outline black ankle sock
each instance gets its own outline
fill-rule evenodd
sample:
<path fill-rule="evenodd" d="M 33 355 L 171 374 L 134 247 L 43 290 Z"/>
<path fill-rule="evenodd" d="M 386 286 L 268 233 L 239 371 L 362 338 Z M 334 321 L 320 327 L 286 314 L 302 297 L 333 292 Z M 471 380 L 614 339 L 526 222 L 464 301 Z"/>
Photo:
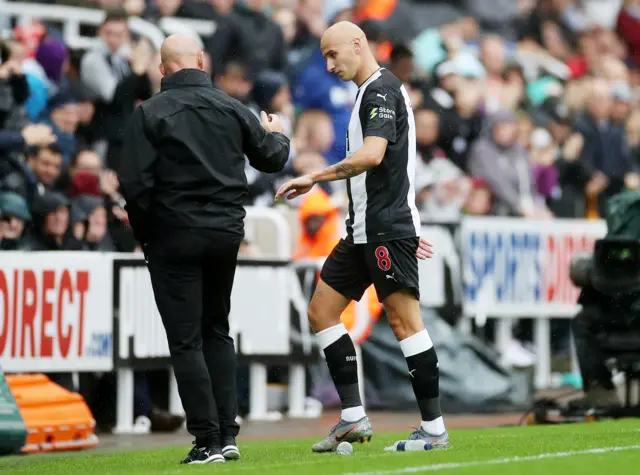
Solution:
<path fill-rule="evenodd" d="M 413 388 L 420 409 L 422 421 L 431 421 L 441 416 L 439 393 L 439 369 L 437 357 L 434 346 L 428 350 L 406 358 Z"/>
<path fill-rule="evenodd" d="M 325 358 L 331 375 L 342 403 L 342 409 L 360 406 L 362 405 L 358 386 L 357 363 L 355 348 L 349 335 L 345 334 L 324 349 Z"/>

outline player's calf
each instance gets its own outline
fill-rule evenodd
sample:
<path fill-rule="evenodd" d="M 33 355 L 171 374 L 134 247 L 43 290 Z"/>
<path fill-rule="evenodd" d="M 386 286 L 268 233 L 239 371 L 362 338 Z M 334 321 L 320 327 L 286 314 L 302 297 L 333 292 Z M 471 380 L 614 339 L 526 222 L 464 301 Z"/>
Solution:
<path fill-rule="evenodd" d="M 341 400 L 342 412 L 341 420 L 348 422 L 355 422 L 366 416 L 361 400 L 358 383 L 357 359 L 354 345 L 344 325 L 340 321 L 340 316 L 348 304 L 349 300 L 331 288 L 320 279 L 308 310 L 310 323 L 316 334 L 319 345 L 322 349 L 333 381 Z"/>
<path fill-rule="evenodd" d="M 439 366 L 436 352 L 428 332 L 423 325 L 419 307 L 419 303 L 415 297 L 403 292 L 398 292 L 385 299 L 385 306 L 388 317 L 406 360 L 412 385 L 421 414 L 422 423 L 420 432 L 435 438 L 443 438 L 446 431 L 440 408 L 439 387 Z"/>

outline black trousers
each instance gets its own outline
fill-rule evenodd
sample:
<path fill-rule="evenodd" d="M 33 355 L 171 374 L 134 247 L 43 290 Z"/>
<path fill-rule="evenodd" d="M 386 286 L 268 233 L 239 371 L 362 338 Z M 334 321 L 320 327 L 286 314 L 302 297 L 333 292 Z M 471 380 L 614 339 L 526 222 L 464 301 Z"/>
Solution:
<path fill-rule="evenodd" d="M 150 240 L 145 249 L 155 300 L 167 334 L 172 363 L 177 381 L 178 389 L 186 415 L 187 430 L 196 438 L 196 443 L 218 443 L 224 437 L 237 436 L 239 427 L 235 421 L 237 413 L 236 372 L 236 354 L 233 340 L 229 335 L 229 323 L 230 299 L 241 238 L 225 237 L 207 230 L 191 229 L 163 229 Z"/>

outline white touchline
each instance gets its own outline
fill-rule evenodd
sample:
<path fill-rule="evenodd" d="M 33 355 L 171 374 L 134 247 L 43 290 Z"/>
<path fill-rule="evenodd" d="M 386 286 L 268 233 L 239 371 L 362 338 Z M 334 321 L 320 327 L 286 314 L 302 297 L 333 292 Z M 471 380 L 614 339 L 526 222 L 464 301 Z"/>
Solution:
<path fill-rule="evenodd" d="M 627 446 L 596 448 L 579 451 L 574 451 L 547 453 L 529 456 L 518 456 L 506 458 L 454 463 L 445 463 L 428 465 L 424 465 L 384 471 L 360 472 L 349 472 L 342 475 L 389 475 L 413 473 L 431 471 L 436 471 L 485 465 L 496 465 L 539 460 L 554 458 L 570 457 L 579 455 L 607 453 L 634 450 L 640 450 L 640 445 Z"/>

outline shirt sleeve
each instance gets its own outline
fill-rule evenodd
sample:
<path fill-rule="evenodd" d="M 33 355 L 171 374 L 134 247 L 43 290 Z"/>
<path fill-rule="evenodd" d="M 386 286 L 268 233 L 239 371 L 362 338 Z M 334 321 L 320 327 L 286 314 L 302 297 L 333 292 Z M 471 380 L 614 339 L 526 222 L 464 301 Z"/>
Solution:
<path fill-rule="evenodd" d="M 395 143 L 396 139 L 397 101 L 396 96 L 388 89 L 375 88 L 367 91 L 363 99 L 360 113 L 363 132 L 363 137 L 374 136 L 384 138 L 390 143 Z"/>
<path fill-rule="evenodd" d="M 153 169 L 158 155 L 150 137 L 150 132 L 146 126 L 143 109 L 140 105 L 135 110 L 125 131 L 123 146 L 118 174 L 121 192 L 126 201 L 125 209 L 128 214 L 130 223 L 136 239 L 141 243 L 147 242 L 151 231 L 149 224 L 153 190 L 155 182 Z"/>
<path fill-rule="evenodd" d="M 122 193 L 127 202 L 134 202 L 145 211 L 149 209 L 151 204 L 151 196 L 155 181 L 153 170 L 157 157 L 157 153 L 150 137 L 150 132 L 146 127 L 143 109 L 140 105 L 134 112 L 125 132 L 119 172 L 119 180 Z"/>
<path fill-rule="evenodd" d="M 260 122 L 250 110 L 244 106 L 240 105 L 237 110 L 243 131 L 243 149 L 249 161 L 251 166 L 260 171 L 268 173 L 276 173 L 282 170 L 286 164 L 290 153 L 290 140 L 282 134 L 277 132 L 271 133 L 267 132 L 262 126 Z"/>

